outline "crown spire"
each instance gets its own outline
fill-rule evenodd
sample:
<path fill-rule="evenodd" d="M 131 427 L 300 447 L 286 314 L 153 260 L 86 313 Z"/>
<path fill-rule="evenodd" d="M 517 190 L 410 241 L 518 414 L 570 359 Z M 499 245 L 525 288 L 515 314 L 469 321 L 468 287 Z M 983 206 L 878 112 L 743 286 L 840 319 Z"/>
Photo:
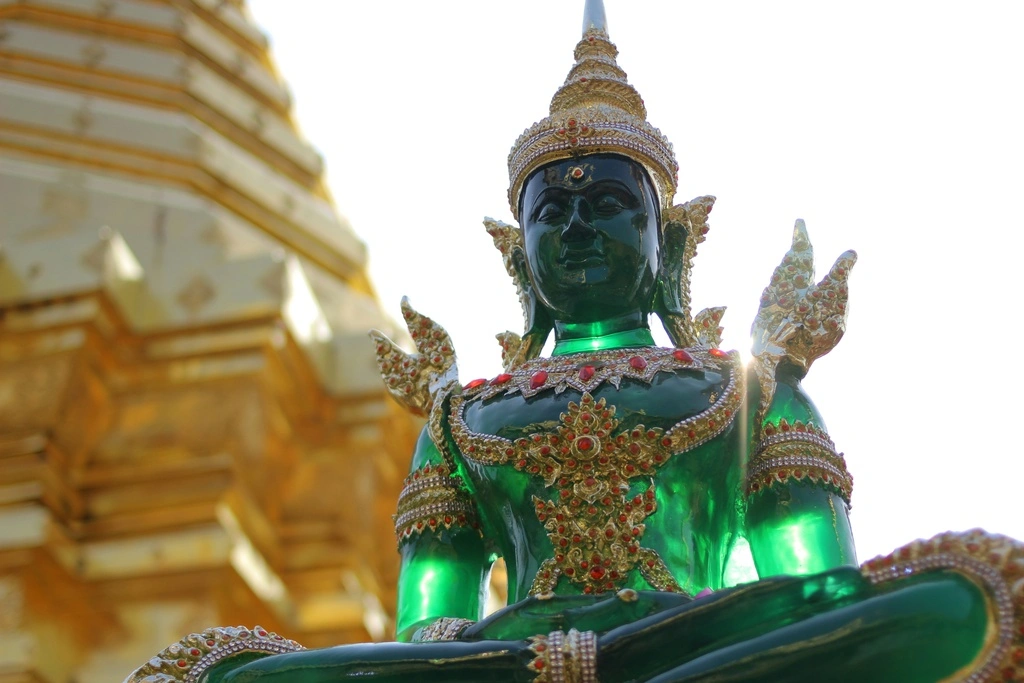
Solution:
<path fill-rule="evenodd" d="M 583 36 L 573 52 L 575 61 L 565 81 L 552 98 L 548 116 L 524 131 L 511 150 L 508 161 L 510 183 L 509 200 L 512 213 L 518 220 L 518 199 L 527 176 L 542 165 L 562 159 L 609 153 L 627 157 L 643 165 L 652 176 L 663 207 L 671 206 L 676 187 L 678 166 L 670 143 L 658 130 L 646 121 L 647 113 L 643 100 L 616 61 L 618 50 L 609 40 L 603 0 L 586 0 L 583 21 Z"/>
<path fill-rule="evenodd" d="M 607 26 L 607 22 L 603 0 L 586 0 L 585 4 L 582 30 L 585 37 L 590 29 L 607 35 L 608 31 Z"/>

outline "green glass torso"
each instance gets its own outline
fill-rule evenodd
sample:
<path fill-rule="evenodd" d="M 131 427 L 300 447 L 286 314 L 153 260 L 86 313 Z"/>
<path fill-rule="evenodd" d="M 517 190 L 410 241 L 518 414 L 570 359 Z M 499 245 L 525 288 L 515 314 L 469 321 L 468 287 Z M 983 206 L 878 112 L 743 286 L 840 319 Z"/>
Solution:
<path fill-rule="evenodd" d="M 692 594 L 706 587 L 721 588 L 725 564 L 739 528 L 740 473 L 745 447 L 736 418 L 723 433 L 689 451 L 675 452 L 658 444 L 665 461 L 626 482 L 627 490 L 608 496 L 611 506 L 594 500 L 601 520 L 605 509 L 615 517 L 638 496 L 647 504 L 646 492 L 653 487 L 655 510 L 644 518 L 640 547 L 656 551 L 681 587 Z M 490 464 L 467 454 L 457 454 L 479 507 L 484 537 L 505 560 L 509 575 L 509 601 L 525 599 L 543 561 L 552 559 L 557 552 L 535 509 L 534 499 L 558 501 L 557 490 L 548 486 L 541 475 L 515 469 L 513 462 Z M 658 373 L 650 384 L 626 377 L 617 388 L 607 381 L 591 392 L 593 399 L 615 407 L 616 427 L 610 436 L 626 435 L 638 425 L 667 431 L 679 422 L 705 413 L 726 388 L 731 369 L 726 365 L 721 371 L 686 369 Z M 464 412 L 466 425 L 475 433 L 497 435 L 512 440 L 537 434 L 550 434 L 571 401 L 579 404 L 584 394 L 571 388 L 559 394 L 550 389 L 528 399 L 517 393 L 467 402 Z M 654 589 L 635 567 L 627 575 L 611 582 L 615 588 Z M 554 592 L 568 596 L 584 591 L 580 584 L 563 575 Z M 588 354 L 574 354 L 581 367 L 587 363 Z M 583 510 L 577 519 L 565 522 L 582 524 L 588 516 Z M 582 536 L 591 529 L 579 528 Z M 578 544 L 569 543 L 568 551 Z"/>

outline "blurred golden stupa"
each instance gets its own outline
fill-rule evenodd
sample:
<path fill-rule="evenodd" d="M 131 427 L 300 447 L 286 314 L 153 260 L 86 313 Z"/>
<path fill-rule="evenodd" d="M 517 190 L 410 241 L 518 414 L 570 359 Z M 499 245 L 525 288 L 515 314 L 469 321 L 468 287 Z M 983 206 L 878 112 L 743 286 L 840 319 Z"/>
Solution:
<path fill-rule="evenodd" d="M 251 23 L 240 0 L 0 0 L 0 682 L 95 683 L 117 680 L 167 643 L 212 623 L 258 623 L 313 646 L 383 638 L 390 627 L 397 559 L 391 542 L 391 516 L 418 426 L 387 398 L 379 380 L 367 328 L 399 332 L 382 314 L 365 274 L 365 247 L 337 213 L 322 183 L 322 161 L 291 122 L 289 94 L 269 60 L 266 37 Z"/>

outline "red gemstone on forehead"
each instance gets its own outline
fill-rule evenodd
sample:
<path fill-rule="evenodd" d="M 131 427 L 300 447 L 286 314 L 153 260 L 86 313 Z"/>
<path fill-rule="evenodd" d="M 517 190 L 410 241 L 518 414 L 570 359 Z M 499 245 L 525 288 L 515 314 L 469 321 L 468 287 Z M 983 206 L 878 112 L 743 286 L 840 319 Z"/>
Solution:
<path fill-rule="evenodd" d="M 639 356 L 634 356 L 629 359 L 629 365 L 633 368 L 637 370 L 644 370 L 647 366 L 647 361 L 643 358 Z"/>
<path fill-rule="evenodd" d="M 541 370 L 532 375 L 530 383 L 532 389 L 537 389 L 543 386 L 547 380 L 548 376 L 548 372 Z"/>
<path fill-rule="evenodd" d="M 507 373 L 502 373 L 497 376 L 492 380 L 491 384 L 494 385 L 502 384 L 508 382 L 512 377 L 512 375 Z"/>
<path fill-rule="evenodd" d="M 488 381 L 482 378 L 478 378 L 470 381 L 463 387 L 468 390 L 476 388 L 484 384 Z"/>
<path fill-rule="evenodd" d="M 693 361 L 692 356 L 686 351 L 682 349 L 678 349 L 673 352 L 673 357 L 677 360 L 681 362 L 686 362 L 688 363 Z"/>
<path fill-rule="evenodd" d="M 728 353 L 717 348 L 711 348 L 708 353 L 713 357 L 723 359 L 728 357 Z"/>

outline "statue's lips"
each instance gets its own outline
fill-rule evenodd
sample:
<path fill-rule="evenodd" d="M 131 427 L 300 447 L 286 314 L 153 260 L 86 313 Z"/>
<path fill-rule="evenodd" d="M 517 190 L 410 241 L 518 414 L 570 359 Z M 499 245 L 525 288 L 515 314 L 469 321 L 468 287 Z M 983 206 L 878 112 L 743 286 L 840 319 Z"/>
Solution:
<path fill-rule="evenodd" d="M 589 250 L 573 251 L 567 252 L 560 256 L 557 263 L 569 270 L 587 268 L 602 265 L 605 261 L 604 254 L 598 250 L 588 249 Z"/>

